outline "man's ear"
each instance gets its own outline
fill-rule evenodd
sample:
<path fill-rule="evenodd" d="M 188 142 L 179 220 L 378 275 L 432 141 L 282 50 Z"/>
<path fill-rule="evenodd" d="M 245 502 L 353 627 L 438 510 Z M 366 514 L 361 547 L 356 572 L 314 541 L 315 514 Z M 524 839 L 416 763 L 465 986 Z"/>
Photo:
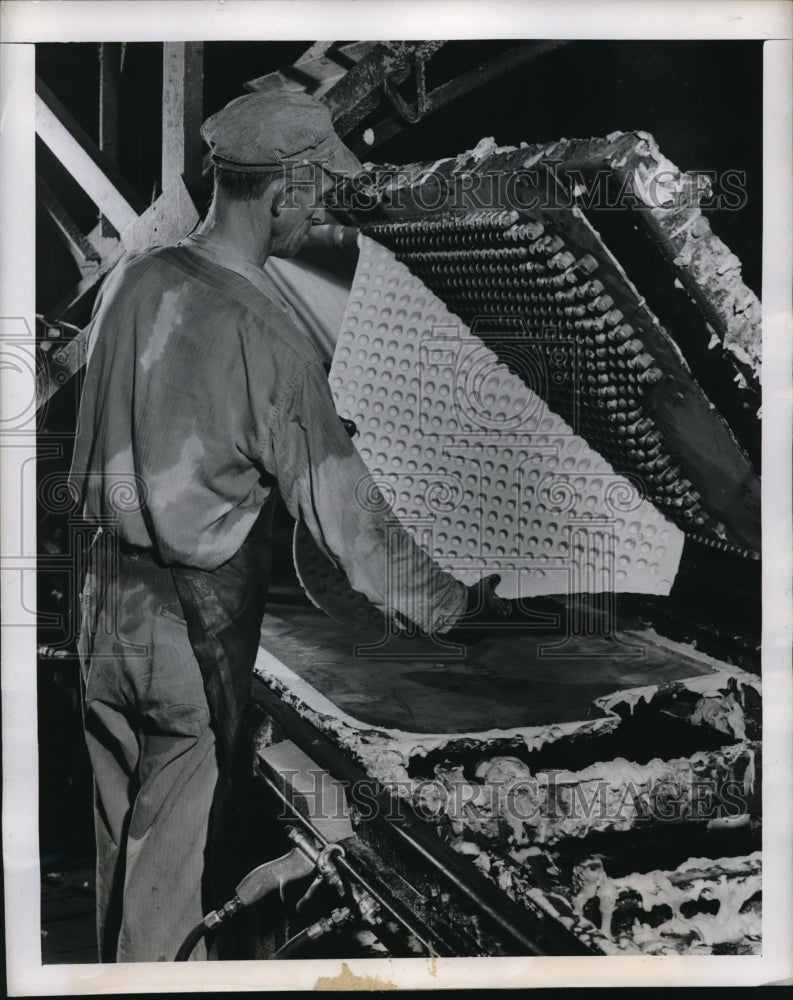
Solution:
<path fill-rule="evenodd" d="M 273 182 L 270 188 L 271 192 L 271 214 L 276 217 L 280 215 L 284 207 L 288 206 L 289 200 L 290 187 L 286 179 L 280 179 Z"/>

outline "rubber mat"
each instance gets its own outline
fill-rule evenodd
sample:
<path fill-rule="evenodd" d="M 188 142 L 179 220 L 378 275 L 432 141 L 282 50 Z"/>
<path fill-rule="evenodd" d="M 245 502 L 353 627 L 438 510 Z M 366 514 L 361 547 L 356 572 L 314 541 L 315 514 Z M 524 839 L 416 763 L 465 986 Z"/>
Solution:
<path fill-rule="evenodd" d="M 431 528 L 432 554 L 442 566 L 468 585 L 487 573 L 500 572 L 499 595 L 511 598 L 582 592 L 632 592 L 668 595 L 676 575 L 684 534 L 643 497 L 632 482 L 620 475 L 514 374 L 430 290 L 385 248 L 365 237 L 331 370 L 330 382 L 339 414 L 357 423 L 356 447 L 394 512 L 419 543 Z"/>
<path fill-rule="evenodd" d="M 586 636 L 566 640 L 519 630 L 495 631 L 479 643 L 465 648 L 465 656 L 455 660 L 450 649 L 426 639 L 385 638 L 384 630 L 370 626 L 366 635 L 353 641 L 348 629 L 310 610 L 291 609 L 283 620 L 268 612 L 263 623 L 261 646 L 308 687 L 288 681 L 287 688 L 301 691 L 309 703 L 313 691 L 328 700 L 327 717 L 349 716 L 360 724 L 415 733 L 474 733 L 486 730 L 555 725 L 608 716 L 594 705 L 595 700 L 622 690 L 665 684 L 713 673 L 713 669 L 685 655 L 627 636 Z M 256 669 L 265 676 L 275 668 L 263 659 Z"/>

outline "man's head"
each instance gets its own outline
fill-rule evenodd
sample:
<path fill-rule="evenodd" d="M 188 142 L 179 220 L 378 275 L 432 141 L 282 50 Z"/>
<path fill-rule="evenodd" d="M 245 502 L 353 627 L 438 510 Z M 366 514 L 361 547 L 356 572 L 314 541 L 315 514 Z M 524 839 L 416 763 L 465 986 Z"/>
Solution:
<path fill-rule="evenodd" d="M 322 221 L 322 197 L 333 185 L 337 174 L 349 174 L 361 169 L 360 163 L 343 144 L 334 130 L 329 110 L 319 101 L 303 93 L 279 91 L 249 94 L 236 99 L 204 122 L 201 134 L 209 146 L 215 169 L 215 207 L 249 201 L 253 211 L 265 213 L 269 232 L 269 254 L 286 258 L 298 252 L 313 223 Z"/>

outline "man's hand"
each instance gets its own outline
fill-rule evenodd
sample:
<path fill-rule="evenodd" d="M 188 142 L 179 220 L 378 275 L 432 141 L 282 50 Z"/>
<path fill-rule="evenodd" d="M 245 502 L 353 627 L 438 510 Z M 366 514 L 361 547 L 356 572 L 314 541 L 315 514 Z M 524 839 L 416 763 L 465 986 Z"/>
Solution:
<path fill-rule="evenodd" d="M 497 574 L 490 574 L 469 587 L 467 610 L 458 624 L 496 625 L 509 619 L 512 613 L 512 605 L 509 600 L 498 597 L 495 592 L 497 587 L 501 581 L 501 576 Z"/>
<path fill-rule="evenodd" d="M 452 640 L 470 645 L 479 641 L 508 622 L 511 630 L 529 631 L 538 634 L 558 634 L 566 632 L 567 626 L 566 608 L 559 598 L 549 597 L 538 597 L 510 600 L 498 597 L 495 592 L 502 578 L 497 574 L 493 574 L 480 580 L 468 588 L 468 603 L 464 613 L 444 637 Z"/>
<path fill-rule="evenodd" d="M 513 606 L 511 601 L 496 596 L 495 589 L 501 581 L 500 574 L 492 574 L 483 578 L 468 588 L 468 601 L 465 611 L 445 637 L 468 644 L 479 641 L 486 634 L 485 630 L 491 628 L 496 629 L 512 616 Z"/>

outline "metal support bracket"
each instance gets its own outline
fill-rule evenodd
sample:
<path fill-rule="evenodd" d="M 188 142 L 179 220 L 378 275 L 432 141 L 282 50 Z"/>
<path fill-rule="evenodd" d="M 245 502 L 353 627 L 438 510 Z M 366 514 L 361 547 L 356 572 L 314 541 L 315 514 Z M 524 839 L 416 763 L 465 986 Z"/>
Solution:
<path fill-rule="evenodd" d="M 383 81 L 383 88 L 385 95 L 401 118 L 411 124 L 415 124 L 423 118 L 427 111 L 428 105 L 426 86 L 426 63 L 423 55 L 418 54 L 414 55 L 414 74 L 416 90 L 416 108 L 412 108 L 399 92 L 393 80 L 388 78 Z"/>

